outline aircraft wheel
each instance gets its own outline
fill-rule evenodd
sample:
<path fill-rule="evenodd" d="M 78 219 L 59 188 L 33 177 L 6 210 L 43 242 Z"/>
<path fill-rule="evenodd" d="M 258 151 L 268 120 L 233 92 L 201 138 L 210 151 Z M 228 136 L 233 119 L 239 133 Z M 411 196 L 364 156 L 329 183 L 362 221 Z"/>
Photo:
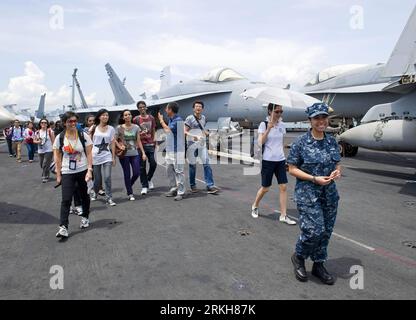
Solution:
<path fill-rule="evenodd" d="M 341 156 L 350 157 L 354 157 L 357 155 L 358 151 L 358 147 L 356 146 L 354 146 L 345 142 L 341 142 L 339 143 L 340 147 L 340 150 Z"/>

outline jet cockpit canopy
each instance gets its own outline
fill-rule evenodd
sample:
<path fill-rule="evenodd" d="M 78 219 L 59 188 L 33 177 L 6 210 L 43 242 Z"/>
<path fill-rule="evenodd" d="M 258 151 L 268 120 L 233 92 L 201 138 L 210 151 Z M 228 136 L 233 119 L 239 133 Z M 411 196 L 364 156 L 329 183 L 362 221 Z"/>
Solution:
<path fill-rule="evenodd" d="M 320 83 L 338 76 L 344 73 L 360 68 L 367 66 L 368 65 L 362 64 L 350 64 L 346 65 L 340 65 L 327 68 L 321 71 L 311 80 L 306 84 L 306 86 L 310 86 L 315 85 Z"/>
<path fill-rule="evenodd" d="M 209 72 L 200 79 L 203 81 L 217 83 L 229 81 L 239 80 L 246 79 L 246 78 L 237 72 L 232 69 L 228 68 L 220 67 L 222 68 L 217 68 Z"/>

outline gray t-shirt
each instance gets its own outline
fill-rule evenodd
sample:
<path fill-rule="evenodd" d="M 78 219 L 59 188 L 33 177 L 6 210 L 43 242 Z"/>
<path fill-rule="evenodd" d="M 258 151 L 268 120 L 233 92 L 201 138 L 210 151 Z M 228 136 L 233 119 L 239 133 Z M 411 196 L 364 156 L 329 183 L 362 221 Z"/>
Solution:
<path fill-rule="evenodd" d="M 108 126 L 106 132 L 102 132 L 98 126 L 94 129 L 93 142 L 93 150 L 92 148 L 93 165 L 100 165 L 108 162 L 112 162 L 111 144 L 114 139 L 115 134 L 115 130 L 112 126 Z"/>
<path fill-rule="evenodd" d="M 188 116 L 185 120 L 185 126 L 190 129 L 190 133 L 193 135 L 200 136 L 204 137 L 203 133 L 202 133 L 195 116 L 194 114 Z M 205 130 L 206 120 L 204 115 L 201 115 L 201 119 L 198 119 L 199 122 L 204 130 Z M 193 138 L 189 137 L 186 139 L 188 140 L 188 144 L 190 144 L 194 143 Z"/>
<path fill-rule="evenodd" d="M 53 147 L 51 139 L 52 134 L 52 130 L 49 128 L 46 130 L 40 130 L 36 132 L 37 139 L 38 138 L 41 142 L 42 143 L 38 144 L 38 153 L 41 154 L 52 152 L 53 152 Z"/>
<path fill-rule="evenodd" d="M 136 156 L 139 154 L 136 145 L 137 147 L 137 139 L 140 139 L 139 135 L 140 129 L 137 125 L 133 124 L 128 130 L 124 128 L 124 130 L 121 125 L 117 127 L 117 136 L 121 136 L 125 140 L 127 151 L 125 155 L 126 156 Z"/>

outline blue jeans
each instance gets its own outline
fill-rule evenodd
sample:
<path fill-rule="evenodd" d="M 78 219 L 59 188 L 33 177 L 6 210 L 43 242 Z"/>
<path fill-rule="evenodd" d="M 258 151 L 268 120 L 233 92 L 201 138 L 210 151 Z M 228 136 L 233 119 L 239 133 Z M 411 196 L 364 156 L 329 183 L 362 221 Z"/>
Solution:
<path fill-rule="evenodd" d="M 35 148 L 35 144 L 31 143 L 26 143 L 26 145 L 27 147 L 29 160 L 34 160 Z"/>
<path fill-rule="evenodd" d="M 111 178 L 112 166 L 112 162 L 106 162 L 106 163 L 99 165 L 93 165 L 94 179 L 94 192 L 97 194 L 99 190 L 102 185 L 102 181 L 104 180 L 105 191 L 107 200 L 112 199 L 112 183 Z"/>
<path fill-rule="evenodd" d="M 139 156 L 138 155 L 136 156 L 126 156 L 122 158 L 119 159 L 123 170 L 125 186 L 127 191 L 127 195 L 132 195 L 133 193 L 132 187 L 136 181 L 139 177 L 140 173 L 140 164 L 141 160 Z M 130 166 L 133 172 L 131 176 L 131 172 L 130 168 Z"/>
<path fill-rule="evenodd" d="M 210 167 L 208 151 L 206 147 L 197 148 L 195 144 L 189 145 L 189 149 L 194 149 L 194 158 L 188 158 L 189 164 L 189 172 L 190 186 L 195 188 L 196 184 L 196 162 L 198 158 L 201 159 L 203 165 L 204 171 L 204 178 L 207 188 L 213 187 L 214 185 L 213 175 L 211 167 Z"/>

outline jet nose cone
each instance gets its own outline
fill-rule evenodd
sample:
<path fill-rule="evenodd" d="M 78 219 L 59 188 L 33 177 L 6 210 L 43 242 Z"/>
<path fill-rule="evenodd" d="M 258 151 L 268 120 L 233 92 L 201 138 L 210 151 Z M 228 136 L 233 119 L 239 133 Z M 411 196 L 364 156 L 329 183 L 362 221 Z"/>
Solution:
<path fill-rule="evenodd" d="M 362 132 L 366 129 L 362 126 L 357 126 L 346 131 L 339 136 L 340 141 L 346 142 L 353 145 L 360 145 L 360 141 L 361 143 L 363 138 L 364 137 L 366 136 L 365 132 Z"/>
<path fill-rule="evenodd" d="M 7 111 L 3 109 L 0 108 L 0 126 L 1 128 L 5 127 L 9 125 L 11 121 L 15 120 L 14 119 L 13 115 L 12 115 Z"/>

